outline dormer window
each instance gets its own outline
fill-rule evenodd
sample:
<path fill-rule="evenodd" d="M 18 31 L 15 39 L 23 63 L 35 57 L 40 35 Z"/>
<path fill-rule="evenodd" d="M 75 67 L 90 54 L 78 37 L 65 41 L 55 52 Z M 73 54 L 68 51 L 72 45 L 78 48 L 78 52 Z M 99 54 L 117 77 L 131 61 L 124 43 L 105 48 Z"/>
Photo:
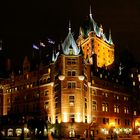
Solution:
<path fill-rule="evenodd" d="M 69 55 L 73 55 L 73 49 L 71 45 L 69 48 Z"/>

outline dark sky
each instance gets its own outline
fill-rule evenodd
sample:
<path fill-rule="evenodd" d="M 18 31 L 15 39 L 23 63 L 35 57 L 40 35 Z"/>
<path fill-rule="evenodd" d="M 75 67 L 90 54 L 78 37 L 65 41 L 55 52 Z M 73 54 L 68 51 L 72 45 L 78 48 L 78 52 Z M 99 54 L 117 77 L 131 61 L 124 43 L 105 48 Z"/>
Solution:
<path fill-rule="evenodd" d="M 115 46 L 118 51 L 122 51 L 125 49 L 129 50 L 134 56 L 136 61 L 140 62 L 140 46 L 139 42 L 140 38 L 140 0 L 55 0 L 57 1 L 51 0 L 52 1 L 46 0 L 37 0 L 39 1 L 31 0 L 23 0 L 25 1 L 19 0 L 5 0 L 5 2 L 1 3 L 1 9 L 0 13 L 1 17 L 0 23 L 1 21 L 0 37 L 3 41 L 4 46 L 7 53 L 5 54 L 13 57 L 18 58 L 18 56 L 22 56 L 31 53 L 31 44 L 37 40 L 44 38 L 48 36 L 55 38 L 59 40 L 64 40 L 65 36 L 68 31 L 68 23 L 70 19 L 72 26 L 72 30 L 76 35 L 79 31 L 79 27 L 82 22 L 89 14 L 89 6 L 92 5 L 92 12 L 94 20 L 99 24 L 102 24 L 105 32 L 108 33 L 108 31 L 111 27 L 112 32 L 112 36 Z"/>

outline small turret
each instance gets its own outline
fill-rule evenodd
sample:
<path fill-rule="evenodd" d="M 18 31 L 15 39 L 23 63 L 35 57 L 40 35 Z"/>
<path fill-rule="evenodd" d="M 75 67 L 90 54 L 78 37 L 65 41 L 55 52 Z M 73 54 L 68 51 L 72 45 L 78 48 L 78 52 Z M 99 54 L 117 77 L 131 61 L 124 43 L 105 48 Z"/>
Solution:
<path fill-rule="evenodd" d="M 109 31 L 109 38 L 108 43 L 112 45 L 113 45 L 113 43 L 111 33 L 111 28 Z"/>

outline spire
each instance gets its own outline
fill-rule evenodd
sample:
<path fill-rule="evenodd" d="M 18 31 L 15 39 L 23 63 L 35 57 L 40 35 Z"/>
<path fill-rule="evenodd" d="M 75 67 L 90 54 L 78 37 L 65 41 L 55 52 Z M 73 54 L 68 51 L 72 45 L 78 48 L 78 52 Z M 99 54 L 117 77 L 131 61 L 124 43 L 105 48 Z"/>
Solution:
<path fill-rule="evenodd" d="M 71 33 L 71 23 L 69 19 L 69 33 Z"/>
<path fill-rule="evenodd" d="M 113 43 L 111 35 L 111 28 L 109 31 L 109 38 L 108 43 L 112 45 L 113 45 Z"/>
<path fill-rule="evenodd" d="M 54 49 L 53 47 L 52 58 L 52 62 L 56 61 L 55 60 L 55 54 Z"/>
<path fill-rule="evenodd" d="M 103 29 L 102 24 L 100 24 L 99 31 L 100 38 L 101 37 L 103 37 Z"/>
<path fill-rule="evenodd" d="M 92 17 L 91 5 L 90 6 L 90 14 L 89 15 L 91 19 Z"/>

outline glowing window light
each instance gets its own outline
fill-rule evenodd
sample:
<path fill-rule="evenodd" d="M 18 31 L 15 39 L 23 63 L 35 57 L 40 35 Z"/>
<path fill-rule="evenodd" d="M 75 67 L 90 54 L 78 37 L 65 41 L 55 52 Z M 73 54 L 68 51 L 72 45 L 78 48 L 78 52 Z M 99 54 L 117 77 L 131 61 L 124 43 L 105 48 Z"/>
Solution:
<path fill-rule="evenodd" d="M 103 134 L 108 135 L 109 133 L 107 129 L 106 128 L 102 128 L 101 131 Z"/>
<path fill-rule="evenodd" d="M 138 80 L 140 83 L 140 74 L 138 74 Z"/>
<path fill-rule="evenodd" d="M 22 129 L 21 128 L 17 128 L 16 131 L 17 136 L 20 136 L 22 133 Z"/>
<path fill-rule="evenodd" d="M 29 131 L 29 129 L 25 127 L 24 129 L 24 133 L 28 133 Z"/>
<path fill-rule="evenodd" d="M 133 86 L 135 86 L 135 81 L 133 81 Z"/>
<path fill-rule="evenodd" d="M 131 73 L 131 78 L 133 78 L 133 73 Z"/>

